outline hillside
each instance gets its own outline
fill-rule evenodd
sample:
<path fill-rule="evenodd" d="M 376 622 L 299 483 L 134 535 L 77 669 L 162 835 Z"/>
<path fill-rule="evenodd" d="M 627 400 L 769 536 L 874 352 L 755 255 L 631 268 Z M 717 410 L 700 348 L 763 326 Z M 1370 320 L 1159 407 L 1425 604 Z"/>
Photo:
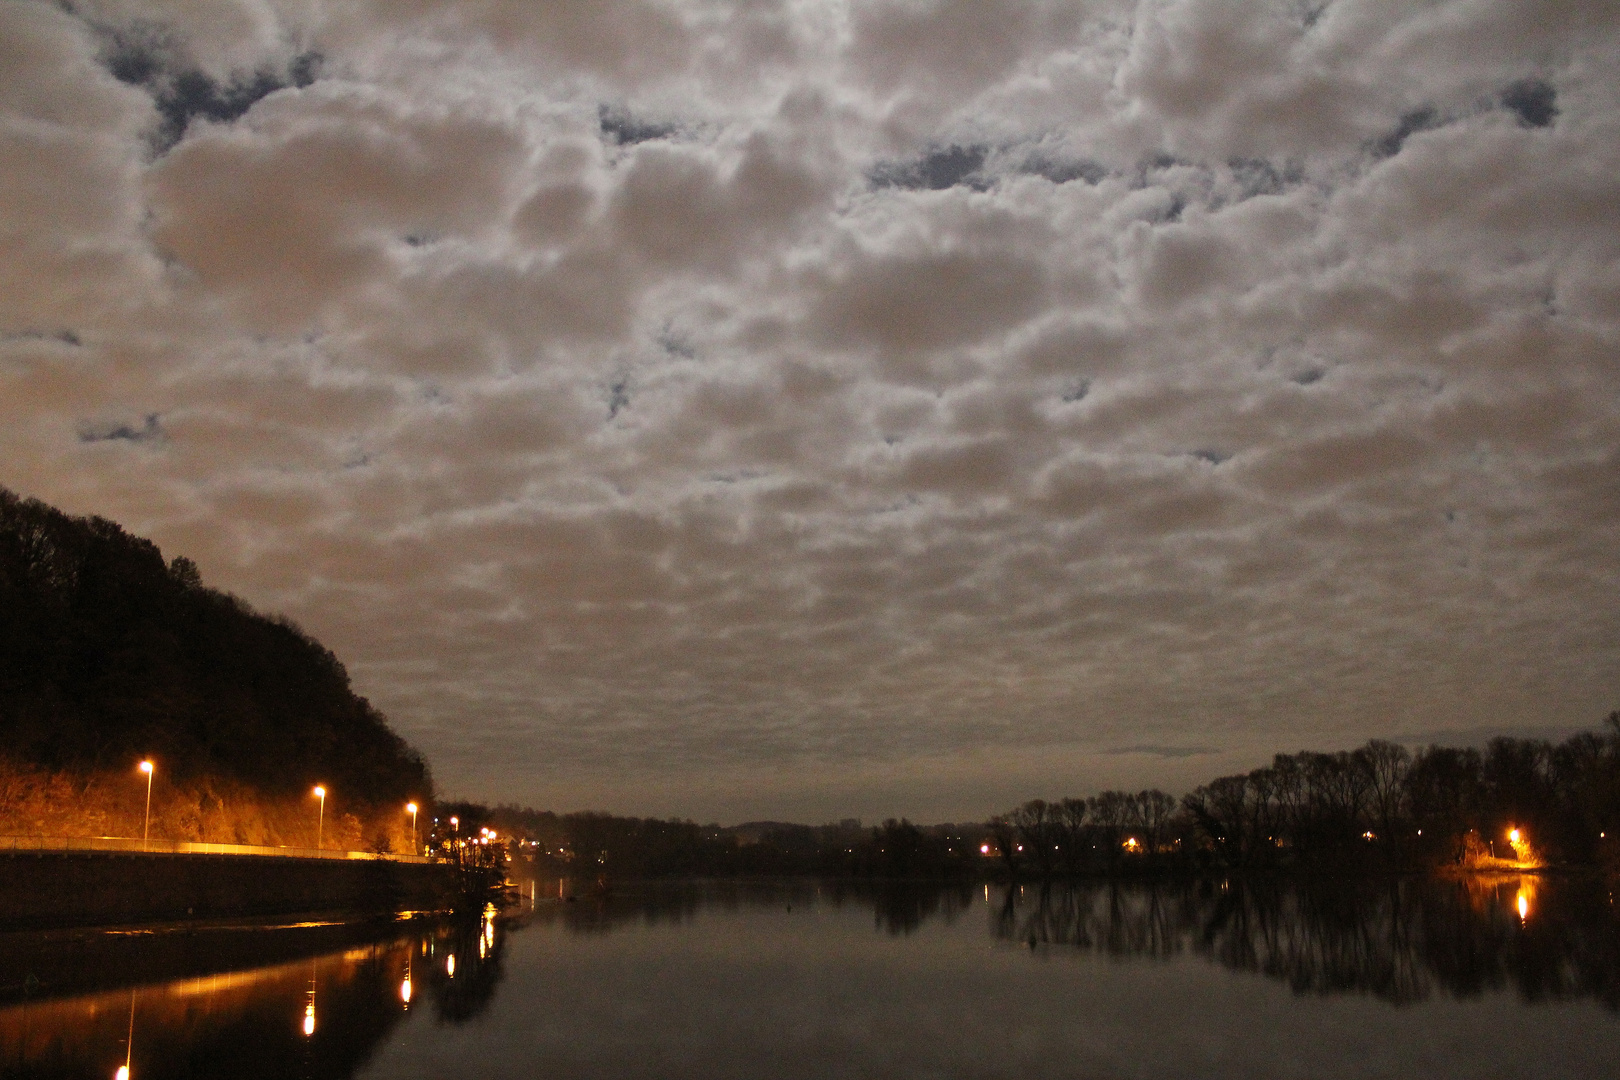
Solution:
<path fill-rule="evenodd" d="M 0 776 L 0 819 L 55 811 L 75 788 L 83 821 L 56 821 L 57 827 L 128 829 L 127 778 L 142 757 L 158 761 L 162 786 L 153 809 L 171 815 L 171 831 L 254 842 L 301 842 L 311 786 L 327 785 L 332 839 L 374 844 L 381 832 L 397 839 L 401 806 L 431 798 L 431 779 L 422 757 L 389 728 L 381 714 L 353 690 L 341 661 L 287 619 L 260 614 L 234 596 L 203 586 L 194 564 L 180 556 L 167 563 L 157 546 L 100 517 L 78 518 L 0 488 L 0 750 L 10 783 Z M 25 813 L 17 802 L 52 786 L 61 797 Z M 32 832 L 52 824 L 24 822 L 12 825 Z"/>

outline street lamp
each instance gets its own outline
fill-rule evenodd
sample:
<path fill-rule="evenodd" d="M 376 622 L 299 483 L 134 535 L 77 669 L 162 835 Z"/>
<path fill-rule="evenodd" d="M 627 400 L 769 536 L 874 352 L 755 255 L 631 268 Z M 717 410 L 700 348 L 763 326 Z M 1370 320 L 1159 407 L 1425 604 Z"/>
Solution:
<path fill-rule="evenodd" d="M 138 769 L 147 775 L 148 782 L 145 817 L 143 828 L 143 851 L 149 850 L 149 828 L 152 781 L 155 770 L 154 764 L 150 759 L 141 761 Z"/>
<path fill-rule="evenodd" d="M 412 816 L 412 853 L 416 855 L 416 830 L 418 807 L 415 802 L 408 802 L 405 809 Z"/>
<path fill-rule="evenodd" d="M 320 801 L 320 808 L 318 814 L 317 850 L 321 850 L 322 844 L 322 833 L 324 818 L 324 801 L 327 793 L 325 787 L 318 785 L 313 788 L 313 793 Z"/>

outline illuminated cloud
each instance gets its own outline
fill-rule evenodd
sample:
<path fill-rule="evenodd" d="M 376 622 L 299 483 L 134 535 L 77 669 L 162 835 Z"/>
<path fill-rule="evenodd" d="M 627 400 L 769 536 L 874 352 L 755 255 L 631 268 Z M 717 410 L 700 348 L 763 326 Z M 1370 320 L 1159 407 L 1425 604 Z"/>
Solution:
<path fill-rule="evenodd" d="M 1445 3 L 961 0 L 548 3 L 17 1 L 0 10 L 0 481 L 76 512 L 104 514 L 199 562 L 206 579 L 295 618 L 331 646 L 452 791 L 491 798 L 704 817 L 981 816 L 1017 799 L 1198 779 L 1290 750 L 1485 728 L 1567 731 L 1620 704 L 1620 235 L 1620 13 L 1561 0 L 1470 0 Z"/>

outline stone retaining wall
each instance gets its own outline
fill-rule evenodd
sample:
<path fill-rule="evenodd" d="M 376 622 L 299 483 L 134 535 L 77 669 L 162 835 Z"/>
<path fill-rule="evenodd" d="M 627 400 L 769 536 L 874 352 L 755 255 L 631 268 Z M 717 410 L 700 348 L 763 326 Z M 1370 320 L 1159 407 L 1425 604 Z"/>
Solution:
<path fill-rule="evenodd" d="M 460 870 L 447 864 L 156 853 L 59 852 L 0 853 L 0 928 L 63 926 L 232 917 L 260 917 L 310 913 L 373 914 L 411 910 L 438 910 L 454 906 L 460 894 Z"/>

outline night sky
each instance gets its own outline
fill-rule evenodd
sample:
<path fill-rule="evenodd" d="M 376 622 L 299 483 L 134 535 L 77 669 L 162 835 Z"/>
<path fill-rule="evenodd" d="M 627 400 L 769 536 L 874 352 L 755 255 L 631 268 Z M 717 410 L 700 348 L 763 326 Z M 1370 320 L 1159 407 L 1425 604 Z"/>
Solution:
<path fill-rule="evenodd" d="M 706 820 L 977 819 L 1025 799 L 1158 784 L 1174 792 L 1286 751 L 1570 732 L 1620 706 L 1620 5 L 1592 0 L 1155 0 L 1079 3 L 1026 0 L 208 0 L 0 2 L 0 483 L 73 512 L 101 514 L 198 563 L 206 581 L 294 619 L 330 646 L 453 795 Z"/>

